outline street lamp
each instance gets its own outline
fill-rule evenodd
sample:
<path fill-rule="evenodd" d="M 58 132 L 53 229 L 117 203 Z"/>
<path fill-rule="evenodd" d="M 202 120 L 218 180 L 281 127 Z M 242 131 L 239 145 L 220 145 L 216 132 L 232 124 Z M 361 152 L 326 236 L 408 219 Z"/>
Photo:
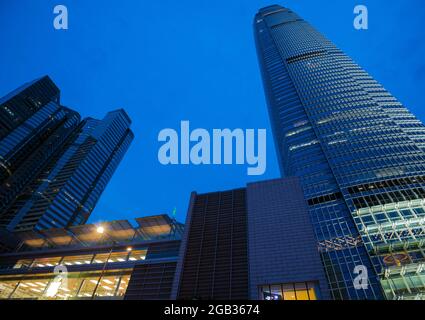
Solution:
<path fill-rule="evenodd" d="M 98 226 L 96 230 L 97 233 L 102 234 L 106 231 L 105 230 L 103 226 Z"/>
<path fill-rule="evenodd" d="M 115 240 L 111 239 L 113 240 L 112 245 L 107 258 L 103 266 L 103 268 L 99 278 L 93 291 L 92 298 L 93 299 L 95 298 L 95 294 L 98 288 L 102 278 L 104 274 L 108 263 L 113 252 L 114 248 L 116 244 Z M 96 231 L 97 233 L 102 235 L 105 234 L 106 229 L 102 226 L 98 226 L 96 229 Z"/>

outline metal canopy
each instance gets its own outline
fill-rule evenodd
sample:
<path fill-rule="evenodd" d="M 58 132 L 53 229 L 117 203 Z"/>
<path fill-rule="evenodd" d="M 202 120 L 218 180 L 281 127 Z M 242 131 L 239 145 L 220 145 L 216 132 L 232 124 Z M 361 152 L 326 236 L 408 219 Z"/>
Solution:
<path fill-rule="evenodd" d="M 112 241 L 117 242 L 127 242 L 138 239 L 141 240 L 149 240 L 167 237 L 171 235 L 175 222 L 167 215 L 158 215 L 154 216 L 144 217 L 135 219 L 138 226 L 134 227 L 128 220 L 119 220 L 97 224 L 90 224 L 75 226 L 68 228 L 57 228 L 38 231 L 29 231 L 21 232 L 17 234 L 22 242 L 30 248 L 57 247 L 76 245 L 88 246 Z M 102 233 L 96 232 L 99 226 L 103 226 L 104 232 Z"/>

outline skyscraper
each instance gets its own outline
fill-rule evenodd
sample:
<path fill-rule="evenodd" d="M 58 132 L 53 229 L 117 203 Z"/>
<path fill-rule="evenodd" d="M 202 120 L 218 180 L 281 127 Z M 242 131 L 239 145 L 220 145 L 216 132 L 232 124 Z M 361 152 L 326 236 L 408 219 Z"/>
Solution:
<path fill-rule="evenodd" d="M 395 98 L 337 47 L 294 12 L 277 4 L 259 10 L 255 17 L 254 28 L 257 49 L 281 173 L 285 176 L 299 176 L 309 205 L 309 211 L 333 299 L 419 299 L 425 297 L 424 239 L 425 205 L 425 127 Z M 362 279 L 368 279 L 367 288 L 363 284 Z"/>
<path fill-rule="evenodd" d="M 99 120 L 88 118 L 81 121 L 80 114 L 60 105 L 60 91 L 47 76 L 19 88 L 0 101 L 0 119 L 1 123 L 0 142 L 0 227 L 12 231 L 37 230 L 51 228 L 59 228 L 82 224 L 87 220 L 107 184 L 133 139 L 133 134 L 129 128 L 132 121 L 122 109 L 108 113 L 103 120 Z"/>

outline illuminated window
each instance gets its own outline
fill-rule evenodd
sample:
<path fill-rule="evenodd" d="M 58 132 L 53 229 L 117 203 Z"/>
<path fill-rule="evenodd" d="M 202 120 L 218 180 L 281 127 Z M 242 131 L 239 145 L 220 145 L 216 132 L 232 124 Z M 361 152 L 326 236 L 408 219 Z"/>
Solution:
<path fill-rule="evenodd" d="M 93 295 L 93 293 L 97 286 L 99 282 L 99 275 L 94 275 L 96 276 L 85 277 L 82 283 L 82 285 L 77 296 L 81 298 L 91 298 Z"/>
<path fill-rule="evenodd" d="M 296 300 L 296 296 L 293 284 L 284 284 L 283 286 L 282 284 L 283 290 L 283 294 L 284 300 Z"/>
<path fill-rule="evenodd" d="M 95 296 L 106 297 L 110 297 L 115 296 L 115 293 L 120 280 L 120 276 L 103 276 L 98 284 Z"/>
<path fill-rule="evenodd" d="M 91 264 L 92 258 L 93 260 L 93 255 L 83 255 L 81 256 L 68 256 L 63 258 L 62 264 L 68 266 L 72 265 L 76 265 Z"/>
<path fill-rule="evenodd" d="M 93 260 L 93 263 L 105 263 L 108 258 L 109 254 L 107 253 L 104 253 L 100 254 L 96 254 Z"/>
<path fill-rule="evenodd" d="M 25 268 L 29 268 L 32 264 L 33 260 L 31 259 L 23 259 L 25 260 L 20 260 L 15 264 L 13 268 L 16 269 Z"/>
<path fill-rule="evenodd" d="M 60 261 L 61 261 L 61 257 L 55 257 L 51 258 L 45 258 L 35 259 L 32 265 L 33 269 L 34 267 L 36 268 L 51 267 L 59 265 Z"/>
<path fill-rule="evenodd" d="M 0 278 L 0 299 L 22 299 L 45 300 L 93 299 L 92 297 L 102 299 L 106 298 L 117 299 L 121 299 L 125 295 L 130 278 L 131 269 L 124 269 L 120 270 L 113 270 L 104 272 L 102 277 L 102 271 L 88 272 L 80 272 L 68 273 L 66 281 L 58 280 L 57 275 L 52 273 L 35 275 L 36 274 L 28 274 L 23 277 L 5 276 Z M 96 291 L 95 295 L 92 294 Z"/>
<path fill-rule="evenodd" d="M 127 251 L 125 252 L 116 252 L 111 254 L 108 261 L 109 263 L 116 262 L 123 262 L 127 261 L 128 256 L 128 252 Z"/>
<path fill-rule="evenodd" d="M 68 276 L 67 281 L 61 283 L 61 286 L 59 287 L 57 292 L 54 298 L 60 300 L 66 300 L 76 296 L 79 289 L 80 289 L 83 279 L 79 277 L 79 273 L 70 273 L 72 274 L 68 274 Z"/>
<path fill-rule="evenodd" d="M 295 289 L 297 300 L 310 300 L 309 295 L 307 289 L 307 284 L 305 283 L 296 283 L 295 285 Z"/>
<path fill-rule="evenodd" d="M 294 130 L 289 132 L 284 136 L 289 137 L 290 137 L 306 131 L 312 129 L 310 126 L 306 126 L 306 127 L 298 129 L 299 130 Z"/>
<path fill-rule="evenodd" d="M 43 276 L 35 277 L 33 279 L 29 280 L 20 281 L 17 286 L 14 292 L 11 296 L 12 299 L 24 299 L 31 298 L 35 299 L 44 295 L 46 289 L 48 285 L 50 279 Z"/>
<path fill-rule="evenodd" d="M 265 300 L 318 300 L 316 290 L 317 284 L 309 282 L 308 283 L 304 282 L 305 283 L 292 283 L 288 284 L 268 285 L 261 286 L 259 289 L 260 299 Z"/>
<path fill-rule="evenodd" d="M 307 287 L 309 298 L 309 300 L 318 300 L 315 289 L 315 284 L 313 283 L 307 283 Z"/>
<path fill-rule="evenodd" d="M 108 263 L 120 262 L 124 262 L 128 260 L 128 258 L 129 252 L 125 251 L 123 252 L 114 252 L 110 254 L 108 253 L 104 253 L 95 255 L 93 262 L 94 263 L 105 263 L 108 258 Z"/>
<path fill-rule="evenodd" d="M 307 143 L 303 143 L 298 145 L 294 145 L 289 148 L 290 151 L 294 151 L 299 149 L 311 146 L 319 143 L 319 141 L 318 140 L 315 140 L 311 141 Z"/>
<path fill-rule="evenodd" d="M 0 299 L 8 299 L 9 297 L 13 292 L 16 286 L 17 282 L 12 280 L 8 281 L 2 281 L 0 284 Z"/>
<path fill-rule="evenodd" d="M 145 260 L 147 252 L 147 250 L 135 250 L 131 252 L 129 259 L 130 261 L 134 261 Z"/>
<path fill-rule="evenodd" d="M 282 289 L 280 285 L 272 285 L 270 289 L 271 289 L 271 295 L 273 296 L 274 300 L 283 300 Z"/>
<path fill-rule="evenodd" d="M 120 280 L 119 285 L 116 292 L 116 296 L 124 296 L 128 286 L 128 284 L 130 280 L 130 276 L 122 276 Z"/>

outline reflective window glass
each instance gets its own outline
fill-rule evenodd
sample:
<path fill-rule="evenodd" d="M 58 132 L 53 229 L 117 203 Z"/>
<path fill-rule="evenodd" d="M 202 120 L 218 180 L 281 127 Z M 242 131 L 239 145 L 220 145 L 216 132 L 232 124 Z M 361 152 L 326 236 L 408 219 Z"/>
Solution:
<path fill-rule="evenodd" d="M 309 300 L 309 296 L 307 290 L 306 283 L 296 283 L 295 286 L 295 288 L 297 300 Z"/>

